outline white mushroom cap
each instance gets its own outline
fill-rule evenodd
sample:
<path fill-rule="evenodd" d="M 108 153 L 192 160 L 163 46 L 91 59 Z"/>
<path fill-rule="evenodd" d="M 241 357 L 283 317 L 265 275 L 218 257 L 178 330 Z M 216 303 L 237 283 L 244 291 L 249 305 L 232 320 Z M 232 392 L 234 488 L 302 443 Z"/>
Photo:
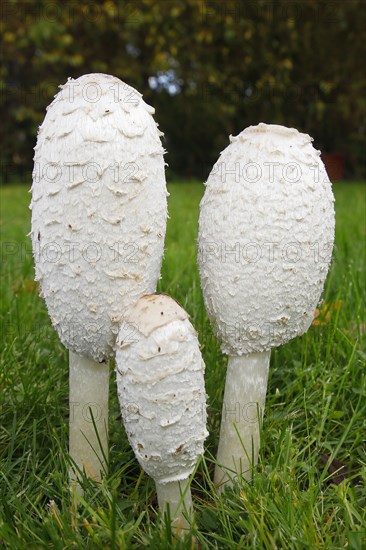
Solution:
<path fill-rule="evenodd" d="M 64 346 L 77 353 L 101 362 L 111 355 L 122 316 L 140 296 L 155 291 L 162 261 L 167 214 L 166 188 L 161 134 L 153 118 L 154 110 L 143 101 L 140 93 L 113 76 L 102 74 L 87 74 L 75 80 L 69 78 L 48 108 L 46 116 L 40 128 L 35 149 L 32 194 L 32 225 L 31 236 L 35 259 L 36 279 L 40 281 L 42 295 L 45 299 L 52 322 Z"/>
<path fill-rule="evenodd" d="M 192 473 L 198 458 L 203 452 L 204 441 L 208 434 L 206 428 L 206 408 L 204 380 L 204 366 L 196 333 L 191 324 L 185 311 L 171 298 L 165 295 L 152 295 L 141 298 L 130 311 L 119 333 L 116 353 L 118 394 L 124 423 L 130 443 L 141 466 L 156 482 L 165 483 L 186 479 Z"/>
<path fill-rule="evenodd" d="M 313 148 L 311 138 L 295 129 L 261 123 L 246 129 L 236 137 L 231 137 L 231 143 L 221 154 L 208 179 L 204 196 L 200 206 L 199 235 L 199 262 L 202 288 L 208 313 L 222 342 L 222 351 L 230 355 L 240 355 L 255 352 L 261 352 L 280 345 L 305 332 L 311 324 L 329 266 L 334 238 L 334 199 L 328 177 L 318 151 Z"/>

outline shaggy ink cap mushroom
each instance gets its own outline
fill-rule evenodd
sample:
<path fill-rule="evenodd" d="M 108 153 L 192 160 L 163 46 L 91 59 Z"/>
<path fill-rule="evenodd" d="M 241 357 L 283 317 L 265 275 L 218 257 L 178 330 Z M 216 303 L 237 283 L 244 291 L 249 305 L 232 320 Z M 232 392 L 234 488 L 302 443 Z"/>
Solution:
<path fill-rule="evenodd" d="M 261 123 L 250 127 L 231 139 L 231 143 L 222 153 L 209 176 L 200 208 L 199 231 L 199 264 L 202 289 L 207 310 L 217 336 L 222 341 L 222 351 L 229 355 L 225 387 L 215 478 L 217 487 L 230 486 L 234 477 L 250 479 L 252 468 L 257 463 L 260 441 L 260 424 L 264 409 L 271 348 L 281 345 L 306 331 L 311 324 L 330 263 L 334 237 L 334 200 L 330 183 L 318 151 L 313 148 L 311 138 L 295 129 Z"/>

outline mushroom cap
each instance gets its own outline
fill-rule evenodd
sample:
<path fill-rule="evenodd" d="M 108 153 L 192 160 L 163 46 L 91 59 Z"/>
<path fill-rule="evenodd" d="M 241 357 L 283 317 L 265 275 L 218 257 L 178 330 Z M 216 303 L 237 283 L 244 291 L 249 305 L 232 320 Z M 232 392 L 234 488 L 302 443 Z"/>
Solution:
<path fill-rule="evenodd" d="M 141 94 L 117 78 L 103 74 L 88 74 L 76 79 L 69 79 L 49 106 L 44 121 L 40 127 L 35 149 L 31 206 L 32 212 L 31 238 L 35 262 L 36 280 L 40 280 L 41 294 L 45 300 L 52 323 L 64 345 L 70 350 L 98 361 L 103 361 L 111 355 L 122 316 L 140 296 L 155 291 L 160 272 L 164 246 L 167 211 L 164 153 L 158 128 L 153 118 L 154 110 L 143 101 Z"/>
<path fill-rule="evenodd" d="M 134 307 L 128 313 L 121 327 L 116 345 L 116 365 L 118 393 L 124 425 L 131 445 L 141 466 L 156 482 L 163 483 L 185 479 L 192 473 L 198 458 L 203 452 L 204 441 L 208 434 L 206 428 L 206 399 L 204 383 L 204 364 L 200 351 L 196 333 L 189 320 L 186 312 L 171 298 L 165 295 L 151 295 L 140 298 Z"/>
<path fill-rule="evenodd" d="M 230 138 L 231 143 L 221 154 L 208 179 L 200 208 L 199 231 L 199 263 L 201 282 L 206 308 L 224 352 L 230 355 L 239 355 L 270 350 L 307 331 L 312 321 L 330 263 L 334 239 L 334 200 L 331 185 L 318 151 L 313 148 L 310 136 L 299 133 L 296 129 L 262 123 L 246 129 L 237 136 Z"/>

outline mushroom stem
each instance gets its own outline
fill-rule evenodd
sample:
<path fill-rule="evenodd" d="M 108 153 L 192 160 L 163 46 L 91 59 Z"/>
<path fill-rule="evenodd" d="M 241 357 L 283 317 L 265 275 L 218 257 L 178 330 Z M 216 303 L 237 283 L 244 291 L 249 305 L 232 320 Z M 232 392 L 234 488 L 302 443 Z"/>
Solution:
<path fill-rule="evenodd" d="M 245 479 L 251 479 L 251 467 L 257 465 L 260 442 L 260 426 L 263 416 L 267 386 L 270 355 L 270 351 L 258 353 L 253 353 L 241 356 L 230 356 L 228 362 L 218 450 L 214 481 L 220 491 L 227 487 L 231 487 L 233 478 L 240 475 Z"/>
<path fill-rule="evenodd" d="M 189 529 L 191 524 L 193 510 L 189 478 L 184 480 L 165 483 L 156 482 L 156 487 L 158 502 L 160 510 L 163 514 L 166 513 L 169 506 L 169 512 L 172 526 L 176 531 Z"/>
<path fill-rule="evenodd" d="M 69 454 L 80 470 L 85 469 L 86 474 L 95 480 L 100 481 L 103 473 L 107 471 L 108 449 L 108 407 L 109 385 L 109 370 L 108 363 L 100 363 L 69 351 L 69 403 L 70 409 L 69 432 Z M 82 494 L 77 473 L 73 467 L 70 474 L 72 485 L 76 484 L 76 493 Z"/>

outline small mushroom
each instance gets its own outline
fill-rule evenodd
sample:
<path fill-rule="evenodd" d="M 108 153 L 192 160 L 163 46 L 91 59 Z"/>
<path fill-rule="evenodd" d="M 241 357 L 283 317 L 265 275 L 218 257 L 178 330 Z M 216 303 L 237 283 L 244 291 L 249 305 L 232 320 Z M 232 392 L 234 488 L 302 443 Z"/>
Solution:
<path fill-rule="evenodd" d="M 163 153 L 159 130 L 152 116 L 154 110 L 144 102 L 140 93 L 113 76 L 104 74 L 88 74 L 76 79 L 69 79 L 47 109 L 47 113 L 39 131 L 35 149 L 32 194 L 32 242 L 35 260 L 35 269 L 51 320 L 62 342 L 69 349 L 70 377 L 70 455 L 74 462 L 89 475 L 98 480 L 105 469 L 108 453 L 107 446 L 109 358 L 114 352 L 114 346 L 122 316 L 140 296 L 155 291 L 162 260 L 167 213 L 166 189 Z M 150 233 L 143 232 L 141 227 L 150 227 Z"/>
<path fill-rule="evenodd" d="M 311 324 L 329 266 L 334 237 L 334 199 L 328 177 L 318 151 L 313 148 L 310 137 L 292 128 L 262 124 L 247 128 L 236 137 L 231 137 L 231 143 L 222 153 L 209 176 L 200 208 L 199 233 L 199 266 L 205 305 L 218 337 L 222 342 L 222 351 L 229 355 L 215 478 L 216 485 L 221 486 L 241 474 L 248 479 L 251 474 L 251 467 L 257 463 L 259 444 L 259 424 L 263 414 L 271 349 L 305 333 Z"/>
<path fill-rule="evenodd" d="M 200 351 L 197 336 L 185 311 L 168 295 L 151 295 L 140 298 L 126 316 L 120 330 L 116 346 L 116 366 L 118 393 L 124 425 L 131 445 L 140 465 L 155 480 L 160 511 L 165 512 L 169 506 L 173 527 L 177 529 L 187 529 L 191 521 L 192 507 L 189 478 L 203 449 L 204 440 L 207 436 L 206 423 L 206 406 L 204 380 L 204 364 Z"/>

